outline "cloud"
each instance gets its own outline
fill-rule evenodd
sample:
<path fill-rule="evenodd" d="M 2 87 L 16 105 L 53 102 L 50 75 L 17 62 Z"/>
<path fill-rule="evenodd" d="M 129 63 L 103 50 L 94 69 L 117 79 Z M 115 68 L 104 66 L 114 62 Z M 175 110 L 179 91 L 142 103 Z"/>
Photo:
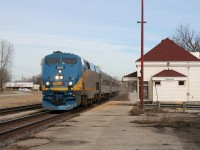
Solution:
<path fill-rule="evenodd" d="M 40 65 L 41 60 L 44 56 L 49 54 L 56 50 L 60 50 L 60 51 L 73 53 L 78 55 L 91 62 L 96 65 L 99 65 L 103 71 L 114 76 L 118 76 L 120 79 L 124 75 L 133 71 L 135 66 L 134 61 L 138 58 L 137 53 L 138 48 L 133 48 L 126 45 L 121 45 L 106 43 L 108 42 L 92 39 L 86 39 L 73 37 L 59 36 L 45 36 L 37 34 L 31 33 L 31 34 L 7 33 L 6 39 L 9 39 L 14 44 L 15 48 L 15 55 L 13 73 L 14 77 L 17 78 L 22 76 L 30 76 L 34 75 L 39 74 L 41 70 Z"/>

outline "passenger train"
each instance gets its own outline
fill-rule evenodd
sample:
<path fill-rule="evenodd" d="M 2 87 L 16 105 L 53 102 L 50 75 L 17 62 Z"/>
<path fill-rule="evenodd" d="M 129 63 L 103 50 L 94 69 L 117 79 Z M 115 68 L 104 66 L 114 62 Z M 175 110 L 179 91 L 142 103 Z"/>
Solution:
<path fill-rule="evenodd" d="M 107 98 L 117 95 L 119 92 L 119 82 L 107 74 L 103 72 L 95 65 L 85 60 L 77 55 L 69 53 L 64 53 L 57 51 L 49 55 L 45 56 L 42 62 L 42 67 L 43 89 L 43 95 L 42 106 L 47 109 L 52 110 L 69 110 L 81 105 L 87 106 L 87 105 L 101 100 Z"/>

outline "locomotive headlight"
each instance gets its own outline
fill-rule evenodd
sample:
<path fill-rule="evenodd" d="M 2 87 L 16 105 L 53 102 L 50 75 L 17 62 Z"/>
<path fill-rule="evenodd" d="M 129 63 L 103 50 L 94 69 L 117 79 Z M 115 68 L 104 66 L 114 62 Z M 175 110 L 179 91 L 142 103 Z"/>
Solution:
<path fill-rule="evenodd" d="M 62 76 L 58 77 L 62 80 L 64 77 Z"/>
<path fill-rule="evenodd" d="M 57 76 L 56 74 L 55 79 L 58 80 L 59 78 L 58 74 Z"/>
<path fill-rule="evenodd" d="M 48 82 L 46 82 L 46 86 L 49 86 L 51 84 Z"/>
<path fill-rule="evenodd" d="M 67 84 L 70 86 L 72 86 L 72 81 L 71 81 Z"/>
<path fill-rule="evenodd" d="M 58 70 L 58 73 L 62 73 L 62 70 Z"/>

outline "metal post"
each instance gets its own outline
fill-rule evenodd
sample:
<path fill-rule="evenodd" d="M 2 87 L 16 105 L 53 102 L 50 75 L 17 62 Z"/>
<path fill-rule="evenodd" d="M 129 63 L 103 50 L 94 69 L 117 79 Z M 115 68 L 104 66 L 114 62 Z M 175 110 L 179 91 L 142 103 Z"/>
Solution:
<path fill-rule="evenodd" d="M 156 107 L 157 111 L 160 110 L 160 102 L 158 100 L 156 103 Z"/>
<path fill-rule="evenodd" d="M 141 84 L 140 92 L 140 94 L 141 98 L 140 96 L 141 109 L 145 108 L 144 107 L 144 99 L 143 101 L 144 97 L 144 59 L 143 55 L 144 51 L 144 23 L 146 23 L 144 20 L 144 0 L 141 0 L 141 21 L 136 22 L 139 23 L 141 23 L 141 60 L 140 58 L 141 62 L 141 74 L 140 83 L 141 81 L 140 86 Z"/>
<path fill-rule="evenodd" d="M 187 111 L 186 110 L 186 102 L 183 102 L 183 112 Z"/>

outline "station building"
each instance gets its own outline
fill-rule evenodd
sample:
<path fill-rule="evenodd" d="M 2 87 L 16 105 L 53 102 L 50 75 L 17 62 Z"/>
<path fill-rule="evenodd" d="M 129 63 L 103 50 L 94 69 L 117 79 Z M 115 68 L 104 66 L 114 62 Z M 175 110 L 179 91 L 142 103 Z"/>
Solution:
<path fill-rule="evenodd" d="M 144 55 L 144 98 L 145 101 L 154 102 L 158 101 L 163 102 L 161 101 L 168 102 L 181 102 L 196 101 L 200 101 L 200 63 L 199 52 L 194 52 L 190 53 L 178 45 L 173 41 L 167 38 L 161 41 L 161 43 L 156 46 Z M 140 58 L 135 62 L 136 66 L 136 71 L 128 75 L 124 76 L 122 80 L 128 83 L 132 89 L 130 89 L 130 96 L 135 99 L 140 100 L 140 81 L 141 73 L 140 75 L 141 65 Z"/>

